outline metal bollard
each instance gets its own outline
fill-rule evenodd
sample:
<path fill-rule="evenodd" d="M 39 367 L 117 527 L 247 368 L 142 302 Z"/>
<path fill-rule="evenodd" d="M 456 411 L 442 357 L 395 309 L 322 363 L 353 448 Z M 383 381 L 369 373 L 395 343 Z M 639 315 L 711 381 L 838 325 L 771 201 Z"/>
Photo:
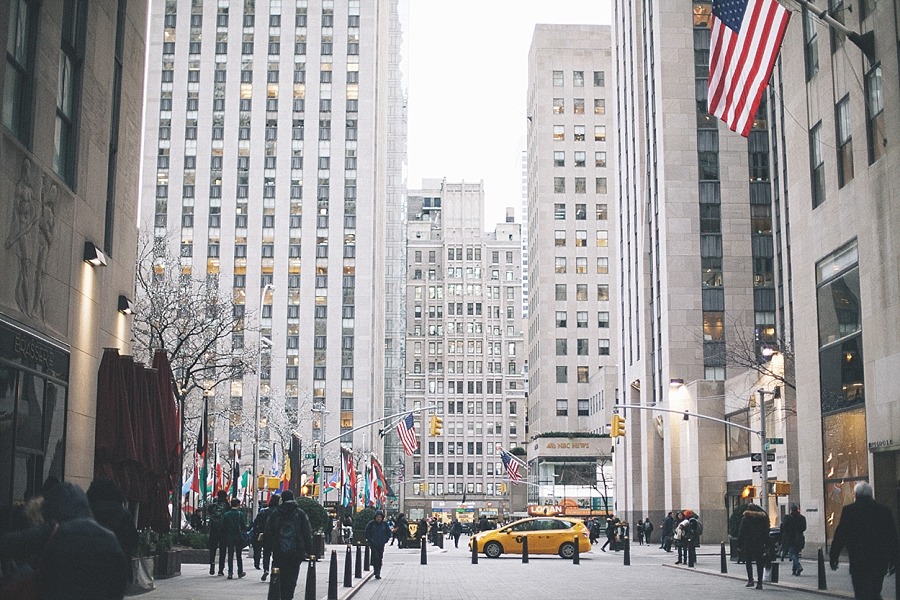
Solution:
<path fill-rule="evenodd" d="M 773 561 L 771 565 L 771 583 L 779 583 L 779 569 L 780 563 L 777 561 Z"/>
<path fill-rule="evenodd" d="M 427 565 L 427 537 L 422 535 L 421 542 L 421 554 L 420 565 Z"/>
<path fill-rule="evenodd" d="M 574 539 L 574 545 L 573 564 L 577 565 L 580 564 L 580 541 L 578 536 L 576 535 Z"/>
<path fill-rule="evenodd" d="M 818 590 L 827 590 L 826 574 L 825 567 L 825 561 L 824 556 L 823 549 L 819 548 L 817 557 L 818 567 Z"/>
<path fill-rule="evenodd" d="M 352 587 L 352 552 L 351 547 L 349 544 L 346 549 L 345 563 L 344 568 L 344 574 L 343 587 L 348 588 Z"/>
<path fill-rule="evenodd" d="M 367 572 L 370 570 L 370 547 L 367 543 L 365 546 L 364 555 L 363 566 L 363 570 Z"/>
<path fill-rule="evenodd" d="M 696 556 L 696 550 L 694 544 L 694 540 L 687 540 L 688 546 L 687 550 L 688 560 L 688 568 L 695 568 Z"/>
<path fill-rule="evenodd" d="M 630 566 L 631 563 L 630 558 L 630 540 L 628 536 L 624 536 L 623 540 L 624 548 L 624 566 Z"/>
<path fill-rule="evenodd" d="M 316 600 L 316 557 L 312 555 L 308 561 L 308 571 L 306 581 L 304 600 Z"/>
<path fill-rule="evenodd" d="M 522 563 L 529 563 L 528 542 L 528 536 L 523 534 L 522 547 Z"/>
<path fill-rule="evenodd" d="M 727 559 L 725 547 L 725 543 L 722 541 L 720 548 L 720 572 L 724 574 L 728 573 L 727 566 Z"/>
<path fill-rule="evenodd" d="M 471 560 L 471 564 L 478 564 L 478 543 L 474 536 L 471 539 L 472 556 Z"/>
<path fill-rule="evenodd" d="M 336 550 L 332 550 L 330 561 L 328 585 L 328 591 L 327 600 L 338 600 L 338 586 L 337 582 L 338 572 L 338 560 Z"/>
<path fill-rule="evenodd" d="M 267 600 L 281 600 L 282 597 L 281 592 L 280 571 L 280 567 L 273 566 L 271 570 L 271 575 L 269 582 L 267 597 Z"/>
<path fill-rule="evenodd" d="M 362 564 L 361 547 L 358 543 L 356 547 L 355 568 L 355 578 L 362 578 Z"/>

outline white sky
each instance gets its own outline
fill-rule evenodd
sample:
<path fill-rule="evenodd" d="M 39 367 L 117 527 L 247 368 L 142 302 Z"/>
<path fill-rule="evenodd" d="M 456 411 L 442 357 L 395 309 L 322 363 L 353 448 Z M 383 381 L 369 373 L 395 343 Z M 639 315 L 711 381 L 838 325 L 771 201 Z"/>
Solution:
<path fill-rule="evenodd" d="M 612 21 L 610 0 L 400 0 L 404 45 L 401 67 L 408 92 L 408 187 L 419 188 L 422 179 L 446 177 L 451 182 L 484 180 L 486 202 L 485 228 L 490 231 L 505 218 L 505 207 L 514 207 L 519 221 L 522 201 L 521 154 L 526 147 L 526 106 L 528 54 L 535 24 L 608 24 Z"/>

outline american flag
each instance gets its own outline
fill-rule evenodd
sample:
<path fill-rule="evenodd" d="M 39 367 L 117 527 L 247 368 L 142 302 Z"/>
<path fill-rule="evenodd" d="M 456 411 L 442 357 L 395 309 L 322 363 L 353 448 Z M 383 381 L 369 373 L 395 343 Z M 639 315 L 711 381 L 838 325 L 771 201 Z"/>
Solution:
<path fill-rule="evenodd" d="M 791 14 L 775 0 L 713 0 L 710 44 L 708 106 L 709 113 L 723 120 L 729 128 L 745 137 L 749 135 L 764 87 L 768 81 Z"/>
<path fill-rule="evenodd" d="M 512 457 L 510 453 L 500 448 L 501 457 L 509 478 L 511 482 L 516 483 L 523 479 L 519 473 L 519 465 L 517 460 Z"/>
<path fill-rule="evenodd" d="M 414 427 L 414 422 L 413 415 L 410 413 L 397 424 L 396 428 L 406 455 L 412 456 L 418 447 L 418 442 Z"/>

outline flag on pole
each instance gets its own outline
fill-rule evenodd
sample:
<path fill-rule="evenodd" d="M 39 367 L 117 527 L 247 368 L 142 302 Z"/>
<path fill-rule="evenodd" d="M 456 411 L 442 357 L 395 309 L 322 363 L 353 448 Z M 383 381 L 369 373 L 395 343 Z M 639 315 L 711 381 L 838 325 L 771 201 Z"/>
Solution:
<path fill-rule="evenodd" d="M 200 484 L 198 491 L 204 499 L 208 493 L 207 477 L 208 477 L 207 469 L 208 447 L 209 443 L 208 438 L 208 400 L 204 395 L 203 406 L 203 412 L 197 438 L 196 451 L 197 455 L 202 458 L 202 467 L 198 475 Z"/>
<path fill-rule="evenodd" d="M 374 505 L 377 509 L 383 507 L 386 503 L 388 493 L 382 466 L 376 457 L 372 454 L 371 459 L 371 469 L 370 476 L 372 481 L 371 486 L 371 493 Z"/>
<path fill-rule="evenodd" d="M 507 472 L 507 474 L 511 482 L 517 483 L 523 479 L 519 472 L 519 463 L 511 454 L 504 449 L 500 448 L 501 459 Z"/>
<path fill-rule="evenodd" d="M 239 450 L 235 444 L 234 450 L 231 480 L 232 482 L 233 491 L 232 496 L 236 498 L 239 496 L 240 465 L 239 462 Z"/>
<path fill-rule="evenodd" d="M 418 447 L 418 441 L 414 427 L 414 419 L 411 412 L 399 422 L 396 427 L 402 445 L 407 456 L 412 456 Z"/>
<path fill-rule="evenodd" d="M 786 30 L 790 15 L 789 11 L 775 0 L 713 0 L 712 7 L 708 91 L 708 107 L 709 113 L 723 120 L 729 128 L 745 137 L 749 135 L 762 93 L 769 79 Z"/>
<path fill-rule="evenodd" d="M 339 470 L 338 472 L 333 473 L 333 474 L 326 484 L 324 490 L 326 493 L 331 490 L 335 490 L 340 488 L 340 478 L 341 474 Z"/>
<path fill-rule="evenodd" d="M 353 458 L 352 450 L 341 447 L 341 506 L 355 506 L 356 502 L 357 478 Z"/>
<path fill-rule="evenodd" d="M 285 469 L 281 479 L 280 491 L 283 492 L 289 489 L 290 484 L 292 475 L 291 470 L 291 459 L 289 455 L 287 455 L 285 463 Z"/>
<path fill-rule="evenodd" d="M 277 451 L 277 444 L 273 443 L 272 460 L 271 475 L 277 477 L 280 475 L 280 468 Z"/>

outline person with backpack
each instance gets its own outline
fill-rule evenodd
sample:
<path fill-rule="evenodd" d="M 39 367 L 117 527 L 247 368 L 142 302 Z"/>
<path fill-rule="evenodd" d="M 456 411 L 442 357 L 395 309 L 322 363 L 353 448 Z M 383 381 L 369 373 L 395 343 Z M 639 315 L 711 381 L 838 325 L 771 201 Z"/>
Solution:
<path fill-rule="evenodd" d="M 256 570 L 260 570 L 260 563 L 262 558 L 262 568 L 264 572 L 261 578 L 264 582 L 267 578 L 269 571 L 271 551 L 264 551 L 263 541 L 266 524 L 269 517 L 278 505 L 281 497 L 277 494 L 270 497 L 268 504 L 265 507 L 261 508 L 253 522 L 253 531 L 251 539 L 253 554 L 254 565 Z"/>
<path fill-rule="evenodd" d="M 309 556 L 313 546 L 310 523 L 307 514 L 295 503 L 293 491 L 287 490 L 281 494 L 281 503 L 267 521 L 264 537 L 264 546 L 272 551 L 273 559 L 273 572 L 278 569 L 278 577 L 273 576 L 271 584 L 279 586 L 282 600 L 293 600 L 301 563 Z"/>
<path fill-rule="evenodd" d="M 642 526 L 646 543 L 649 545 L 651 544 L 651 535 L 654 527 L 648 516 L 644 522 Z"/>
<path fill-rule="evenodd" d="M 215 566 L 216 551 L 218 550 L 219 554 L 219 561 L 218 576 L 224 576 L 226 545 L 225 538 L 222 534 L 222 520 L 228 508 L 228 499 L 226 490 L 219 490 L 217 497 L 207 508 L 207 513 L 209 518 L 208 529 L 209 564 L 210 564 L 209 575 L 216 575 Z"/>
<path fill-rule="evenodd" d="M 371 562 L 374 572 L 375 579 L 381 579 L 381 571 L 383 563 L 384 549 L 391 536 L 391 531 L 384 519 L 384 513 L 380 510 L 376 511 L 372 520 L 367 523 L 365 530 L 365 534 L 366 542 L 370 548 Z"/>
<path fill-rule="evenodd" d="M 244 545 L 244 537 L 247 527 L 246 518 L 244 513 L 240 508 L 240 499 L 234 498 L 231 502 L 231 509 L 226 512 L 222 520 L 222 534 L 225 540 L 227 546 L 228 564 L 228 579 L 233 579 L 234 554 L 237 554 L 238 577 L 243 579 L 246 575 L 243 569 L 242 556 Z"/>

